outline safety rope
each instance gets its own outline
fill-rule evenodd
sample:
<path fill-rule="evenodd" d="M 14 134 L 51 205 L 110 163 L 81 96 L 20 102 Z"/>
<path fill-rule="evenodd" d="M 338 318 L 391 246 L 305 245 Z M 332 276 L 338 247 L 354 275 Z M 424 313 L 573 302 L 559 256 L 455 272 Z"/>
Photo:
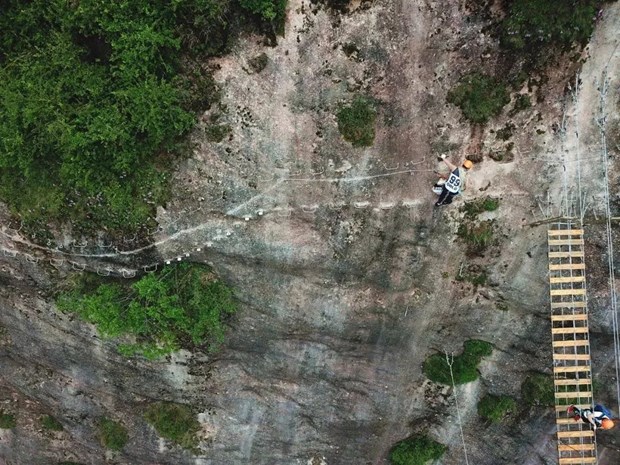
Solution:
<path fill-rule="evenodd" d="M 464 455 L 466 465 L 470 465 L 469 464 L 466 445 L 465 441 L 461 415 L 458 400 L 457 390 L 452 367 L 454 358 L 453 354 L 448 354 L 448 352 L 445 352 L 446 362 L 449 367 L 450 374 L 453 390 L 453 395 L 455 400 L 455 404 L 457 413 L 457 418 L 459 426 Z"/>
<path fill-rule="evenodd" d="M 604 189 L 606 216 L 606 227 L 609 281 L 610 295 L 610 306 L 612 317 L 612 327 L 614 343 L 617 401 L 618 411 L 620 411 L 620 335 L 618 321 L 617 296 L 615 282 L 615 268 L 613 260 L 614 255 L 612 229 L 611 224 L 611 204 L 609 185 L 609 163 L 607 150 L 606 129 L 606 116 L 605 112 L 606 96 L 609 84 L 607 78 L 607 70 L 603 69 L 602 80 L 599 86 L 600 95 L 599 104 L 599 117 L 597 121 L 601 137 L 601 152 L 604 171 Z"/>

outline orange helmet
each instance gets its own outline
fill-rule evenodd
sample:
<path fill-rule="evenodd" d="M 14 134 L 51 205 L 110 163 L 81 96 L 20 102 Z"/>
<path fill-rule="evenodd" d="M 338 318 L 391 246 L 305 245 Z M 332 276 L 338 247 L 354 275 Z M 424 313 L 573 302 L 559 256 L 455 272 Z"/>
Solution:
<path fill-rule="evenodd" d="M 473 162 L 470 160 L 466 159 L 463 163 L 462 166 L 467 169 L 471 169 L 473 166 Z"/>
<path fill-rule="evenodd" d="M 601 423 L 601 429 L 606 429 L 604 430 L 612 429 L 614 426 L 614 421 L 608 418 L 604 418 Z"/>

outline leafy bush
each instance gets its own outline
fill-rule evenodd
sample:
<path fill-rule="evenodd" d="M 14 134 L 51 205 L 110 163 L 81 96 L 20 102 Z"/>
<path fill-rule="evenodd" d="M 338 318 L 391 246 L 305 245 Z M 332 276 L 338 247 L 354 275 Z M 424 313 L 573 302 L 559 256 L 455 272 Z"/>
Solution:
<path fill-rule="evenodd" d="M 484 221 L 479 223 L 475 222 L 465 222 L 460 225 L 457 231 L 457 236 L 464 240 L 467 247 L 467 251 L 468 255 L 481 255 L 491 243 L 493 238 L 493 221 Z"/>
<path fill-rule="evenodd" d="M 546 45 L 569 46 L 575 43 L 583 43 L 588 40 L 592 33 L 597 10 L 602 2 L 598 0 L 567 0 L 558 2 L 554 0 L 516 0 L 511 3 L 509 11 L 501 26 L 501 45 L 507 49 L 514 50 L 535 49 Z"/>
<path fill-rule="evenodd" d="M 41 419 L 41 423 L 42 427 L 48 430 L 55 431 L 61 431 L 64 429 L 61 423 L 54 417 L 50 415 L 44 415 Z"/>
<path fill-rule="evenodd" d="M 98 425 L 101 444 L 108 449 L 118 451 L 124 447 L 128 440 L 128 436 L 127 429 L 119 423 L 106 418 L 102 418 Z"/>
<path fill-rule="evenodd" d="M 449 91 L 447 97 L 447 101 L 459 107 L 467 119 L 474 123 L 486 123 L 491 117 L 496 116 L 501 112 L 504 106 L 510 102 L 510 97 L 508 92 L 504 83 L 493 78 L 479 73 L 471 73 L 464 76 L 459 80 L 458 84 Z"/>
<path fill-rule="evenodd" d="M 266 19 L 282 14 L 287 0 L 177 0 L 172 2 L 87 0 L 83 1 L 3 0 L 0 17 L 0 119 L 0 196 L 24 222 L 26 230 L 45 229 L 50 222 L 63 223 L 69 221 L 78 234 L 91 234 L 104 227 L 111 234 L 138 230 L 152 225 L 156 205 L 166 201 L 167 169 L 173 155 L 181 150 L 179 142 L 195 124 L 194 112 L 204 110 L 218 94 L 212 78 L 193 61 L 203 61 L 203 54 L 221 53 L 230 34 L 230 24 L 246 8 Z"/>
<path fill-rule="evenodd" d="M 508 396 L 499 396 L 487 395 L 482 398 L 478 404 L 478 413 L 481 417 L 494 423 L 500 423 L 505 417 L 505 416 L 516 411 L 516 401 L 512 398 Z"/>
<path fill-rule="evenodd" d="M 441 457 L 447 449 L 446 446 L 433 440 L 425 435 L 416 435 L 408 438 L 397 443 L 392 449 L 389 457 L 391 465 L 423 465 L 431 460 L 435 460 Z"/>
<path fill-rule="evenodd" d="M 240 5 L 249 12 L 259 15 L 263 19 L 270 22 L 275 22 L 282 21 L 284 18 L 287 0 L 239 0 Z"/>
<path fill-rule="evenodd" d="M 161 437 L 168 439 L 181 446 L 190 449 L 196 446 L 198 441 L 196 435 L 200 425 L 190 410 L 190 409 L 183 405 L 169 402 L 158 402 L 149 406 L 145 414 L 145 418 L 156 430 Z"/>
<path fill-rule="evenodd" d="M 131 284 L 119 283 L 90 274 L 84 274 L 71 291 L 60 294 L 57 299 L 58 307 L 63 311 L 76 313 L 89 322 L 96 324 L 99 332 L 105 337 L 128 335 L 135 337 L 136 343 L 120 345 L 119 350 L 126 355 L 141 354 L 149 358 L 155 358 L 184 346 L 208 344 L 212 350 L 223 341 L 224 333 L 223 319 L 237 310 L 231 290 L 221 281 L 217 279 L 208 267 L 196 264 L 180 263 L 166 267 L 159 272 L 148 274 Z"/>
<path fill-rule="evenodd" d="M 375 134 L 375 127 L 376 111 L 374 105 L 370 99 L 358 95 L 350 104 L 342 106 L 337 113 L 337 119 L 339 131 L 348 142 L 351 142 L 354 147 L 364 147 L 373 145 Z"/>
<path fill-rule="evenodd" d="M 499 199 L 494 198 L 490 197 L 486 197 L 480 198 L 465 203 L 462 209 L 467 217 L 474 218 L 481 213 L 488 211 L 494 211 L 498 208 L 500 203 Z"/>
<path fill-rule="evenodd" d="M 517 94 L 514 103 L 513 108 L 510 112 L 511 116 L 519 112 L 527 109 L 531 107 L 532 105 L 530 96 L 526 94 Z"/>
<path fill-rule="evenodd" d="M 533 373 L 525 379 L 521 386 L 521 391 L 523 399 L 528 405 L 553 406 L 555 402 L 553 378 L 551 376 L 543 373 Z"/>
<path fill-rule="evenodd" d="M 14 415 L 9 413 L 5 413 L 4 410 L 0 409 L 0 429 L 11 429 L 16 427 L 16 419 Z"/>
<path fill-rule="evenodd" d="M 483 357 L 491 355 L 492 351 L 492 345 L 485 341 L 472 339 L 472 340 L 465 341 L 463 353 L 455 357 L 454 355 L 452 368 L 455 384 L 464 384 L 478 379 L 478 372 L 477 368 Z M 423 366 L 423 370 L 426 376 L 433 382 L 451 385 L 450 368 L 446 360 L 445 354 L 433 354 L 426 359 Z"/>

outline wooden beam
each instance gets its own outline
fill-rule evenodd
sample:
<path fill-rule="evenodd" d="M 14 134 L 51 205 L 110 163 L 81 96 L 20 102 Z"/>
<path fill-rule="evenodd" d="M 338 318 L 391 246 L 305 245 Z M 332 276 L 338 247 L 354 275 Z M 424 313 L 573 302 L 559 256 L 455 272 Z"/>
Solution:
<path fill-rule="evenodd" d="M 588 319 L 588 315 L 584 313 L 582 314 L 573 314 L 555 315 L 551 315 L 551 321 L 581 321 L 586 320 Z"/>
<path fill-rule="evenodd" d="M 553 341 L 552 345 L 554 346 L 552 347 L 570 347 L 585 346 L 589 345 L 589 339 L 581 339 L 577 340 L 561 340 Z"/>
<path fill-rule="evenodd" d="M 569 263 L 567 264 L 550 264 L 549 266 L 549 270 L 551 271 L 562 270 L 584 270 L 585 268 L 585 263 Z"/>
<path fill-rule="evenodd" d="M 554 353 L 553 355 L 553 359 L 556 360 L 588 360 L 592 359 L 590 354 L 562 354 Z"/>
<path fill-rule="evenodd" d="M 568 257 L 583 258 L 584 256 L 584 252 L 582 251 L 570 251 L 566 252 L 548 252 L 548 257 L 551 258 L 570 258 Z"/>
<path fill-rule="evenodd" d="M 588 333 L 588 327 L 584 326 L 584 327 L 552 328 L 551 330 L 553 335 L 554 334 L 579 334 Z"/>
<path fill-rule="evenodd" d="M 581 245 L 585 244 L 583 239 L 550 239 L 548 241 L 548 245 L 551 246 L 572 246 Z"/>
<path fill-rule="evenodd" d="M 579 235 L 583 235 L 584 231 L 583 229 L 573 229 L 567 230 L 555 229 L 552 229 L 548 230 L 548 235 L 551 236 L 556 236 L 567 235 L 572 236 Z"/>

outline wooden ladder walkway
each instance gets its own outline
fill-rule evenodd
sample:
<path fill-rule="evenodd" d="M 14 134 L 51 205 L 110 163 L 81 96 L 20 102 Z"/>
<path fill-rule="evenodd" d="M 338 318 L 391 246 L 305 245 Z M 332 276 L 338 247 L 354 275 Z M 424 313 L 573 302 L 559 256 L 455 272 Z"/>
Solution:
<path fill-rule="evenodd" d="M 554 224 L 548 231 L 548 250 L 553 359 L 554 383 L 559 465 L 572 464 L 597 464 L 596 439 L 594 432 L 584 422 L 575 422 L 572 416 L 568 416 L 567 409 L 571 404 L 581 408 L 591 408 L 593 404 L 593 394 L 587 307 L 583 229 L 575 229 L 569 224 Z"/>

